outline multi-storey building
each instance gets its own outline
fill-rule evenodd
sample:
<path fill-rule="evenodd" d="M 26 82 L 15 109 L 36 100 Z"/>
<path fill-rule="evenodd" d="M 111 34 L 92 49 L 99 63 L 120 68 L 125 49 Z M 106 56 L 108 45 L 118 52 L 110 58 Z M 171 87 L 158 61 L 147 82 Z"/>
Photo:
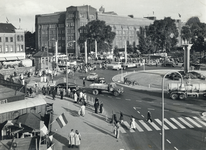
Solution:
<path fill-rule="evenodd" d="M 117 33 L 113 42 L 113 47 L 124 48 L 126 42 L 130 44 L 135 46 L 139 44 L 138 32 L 141 32 L 140 27 L 148 26 L 155 21 L 150 18 L 136 18 L 132 15 L 126 16 L 119 16 L 114 12 L 105 12 L 105 10 L 102 6 L 98 11 L 94 8 L 85 4 L 84 6 L 71 6 L 66 8 L 66 11 L 40 15 L 36 15 L 35 27 L 36 35 L 36 49 L 44 49 L 45 47 L 54 52 L 55 41 L 58 41 L 58 51 L 64 53 L 66 52 L 66 48 L 68 53 L 74 54 L 78 56 L 80 52 L 80 47 L 77 42 L 82 31 L 77 30 L 81 27 L 85 25 L 89 22 L 93 20 L 100 20 L 105 21 L 106 25 L 111 26 L 113 32 Z"/>
<path fill-rule="evenodd" d="M 8 61 L 21 60 L 25 59 L 25 38 L 24 31 L 20 29 L 16 29 L 12 24 L 8 23 L 0 23 L 0 61 Z"/>

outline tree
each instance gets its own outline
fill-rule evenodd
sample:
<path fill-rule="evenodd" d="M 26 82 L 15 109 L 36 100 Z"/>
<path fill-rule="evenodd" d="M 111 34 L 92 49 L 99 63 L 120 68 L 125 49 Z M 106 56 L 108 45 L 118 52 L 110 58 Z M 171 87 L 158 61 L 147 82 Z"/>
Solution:
<path fill-rule="evenodd" d="M 89 50 L 93 50 L 94 52 L 94 41 L 96 40 L 98 44 L 97 43 L 98 48 L 97 48 L 99 52 L 104 51 L 110 51 L 112 47 L 112 43 L 115 37 L 115 32 L 112 32 L 112 28 L 108 25 L 106 25 L 105 21 L 95 20 L 93 20 L 84 26 L 80 27 L 79 30 L 80 36 L 78 40 L 78 44 L 79 44 L 81 49 L 85 48 L 84 47 L 84 43 L 87 39 L 88 46 L 92 48 Z"/>
<path fill-rule="evenodd" d="M 27 49 L 26 48 L 26 53 L 32 53 L 35 48 L 35 33 L 36 32 L 32 33 L 28 31 L 25 33 L 25 46 Z"/>
<path fill-rule="evenodd" d="M 158 51 L 160 49 L 164 51 L 169 52 L 171 48 L 175 47 L 178 41 L 177 39 L 178 35 L 178 31 L 174 20 L 169 17 L 168 17 L 161 20 L 155 20 L 153 24 L 149 26 L 149 27 L 146 31 L 146 37 L 148 37 L 148 40 L 152 45 L 155 49 L 154 51 Z"/>
<path fill-rule="evenodd" d="M 191 40 L 192 34 L 189 26 L 187 25 L 185 26 L 183 26 L 181 32 L 181 36 L 184 41 L 188 41 L 187 42 L 188 45 Z"/>

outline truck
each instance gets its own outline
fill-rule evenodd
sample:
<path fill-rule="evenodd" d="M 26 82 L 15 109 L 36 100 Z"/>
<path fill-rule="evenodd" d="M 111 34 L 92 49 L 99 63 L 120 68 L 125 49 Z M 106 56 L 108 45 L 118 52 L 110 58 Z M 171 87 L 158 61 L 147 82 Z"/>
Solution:
<path fill-rule="evenodd" d="M 186 99 L 188 97 L 199 97 L 201 95 L 205 97 L 206 95 L 206 84 L 202 83 L 195 83 L 193 84 L 189 83 L 183 84 L 185 83 L 180 84 L 182 83 L 169 83 L 167 89 L 168 87 L 168 92 L 171 99 L 175 100 L 179 98 L 181 100 Z"/>
<path fill-rule="evenodd" d="M 112 82 L 108 84 L 102 83 L 94 83 L 90 84 L 89 88 L 90 87 L 92 89 L 92 93 L 95 95 L 97 95 L 103 91 L 106 91 L 113 94 L 114 96 L 118 96 L 124 92 L 123 87 L 117 86 L 116 83 Z"/>

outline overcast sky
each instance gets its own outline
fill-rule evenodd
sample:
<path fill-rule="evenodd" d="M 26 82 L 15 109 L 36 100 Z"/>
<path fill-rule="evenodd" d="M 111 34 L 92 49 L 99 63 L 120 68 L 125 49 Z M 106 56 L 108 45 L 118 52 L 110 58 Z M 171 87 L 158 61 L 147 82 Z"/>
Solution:
<path fill-rule="evenodd" d="M 34 29 L 35 23 L 35 15 L 40 14 L 52 13 L 59 11 L 66 11 L 66 7 L 75 6 L 90 5 L 98 10 L 102 5 L 105 9 L 105 11 L 113 11 L 122 16 L 133 15 L 138 18 L 140 18 L 154 15 L 158 19 L 162 19 L 165 17 L 171 17 L 174 19 L 181 19 L 184 23 L 191 17 L 195 16 L 199 17 L 200 21 L 206 23 L 206 0 L 74 0 L 16 0 L 0 0 L 0 23 L 6 23 L 8 17 L 9 23 L 13 24 L 17 28 L 21 27 L 22 29 L 34 32 L 35 28 Z M 180 14 L 181 18 L 177 15 Z M 19 17 L 21 21 L 19 23 Z"/>

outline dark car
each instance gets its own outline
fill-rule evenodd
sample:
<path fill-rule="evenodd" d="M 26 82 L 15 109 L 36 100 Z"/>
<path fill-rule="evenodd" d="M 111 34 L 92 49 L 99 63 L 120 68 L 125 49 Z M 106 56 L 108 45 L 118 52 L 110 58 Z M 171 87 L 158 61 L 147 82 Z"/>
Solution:
<path fill-rule="evenodd" d="M 189 72 L 197 78 L 203 80 L 205 80 L 205 76 L 197 72 L 193 71 L 191 72 Z"/>
<path fill-rule="evenodd" d="M 70 90 L 76 89 L 77 91 L 79 88 L 80 87 L 76 84 L 71 82 L 68 82 L 68 88 L 70 88 Z M 58 83 L 56 87 L 63 88 L 67 89 L 66 88 L 66 83 L 59 83 L 59 85 Z"/>
<path fill-rule="evenodd" d="M 181 78 L 179 74 L 175 72 L 174 72 L 170 74 L 165 77 L 168 78 L 172 80 L 179 80 Z"/>

